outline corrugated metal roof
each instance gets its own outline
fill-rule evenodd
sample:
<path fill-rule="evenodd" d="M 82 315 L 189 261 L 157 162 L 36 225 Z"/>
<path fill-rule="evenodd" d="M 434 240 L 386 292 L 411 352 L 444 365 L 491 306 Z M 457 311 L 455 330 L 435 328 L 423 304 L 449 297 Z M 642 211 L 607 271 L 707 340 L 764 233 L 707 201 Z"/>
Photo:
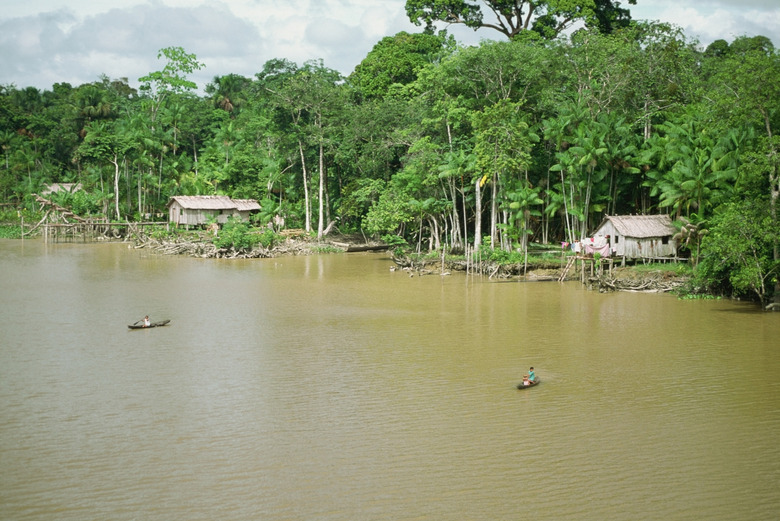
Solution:
<path fill-rule="evenodd" d="M 610 216 L 606 216 L 599 226 L 600 229 L 606 221 L 610 221 L 618 232 L 625 237 L 645 238 L 656 237 L 662 237 L 673 235 L 676 231 L 669 216 L 665 215 Z"/>
<path fill-rule="evenodd" d="M 53 183 L 44 187 L 44 188 L 41 192 L 42 195 L 46 195 L 63 191 L 72 193 L 82 189 L 81 183 Z"/>
<path fill-rule="evenodd" d="M 171 205 L 175 200 L 182 208 L 189 209 L 202 209 L 213 210 L 234 209 L 238 208 L 236 204 L 229 196 L 173 196 L 167 205 Z"/>
<path fill-rule="evenodd" d="M 233 199 L 233 203 L 234 202 L 238 211 L 248 211 L 259 210 L 262 208 L 257 201 L 253 199 Z"/>

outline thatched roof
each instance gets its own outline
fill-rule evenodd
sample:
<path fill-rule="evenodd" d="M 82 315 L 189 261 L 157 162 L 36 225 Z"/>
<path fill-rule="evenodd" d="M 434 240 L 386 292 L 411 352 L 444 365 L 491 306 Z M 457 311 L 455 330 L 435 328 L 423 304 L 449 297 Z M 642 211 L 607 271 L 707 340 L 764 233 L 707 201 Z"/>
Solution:
<path fill-rule="evenodd" d="M 168 206 L 176 202 L 183 208 L 197 210 L 232 210 L 245 211 L 258 210 L 261 208 L 257 201 L 252 199 L 240 199 L 234 200 L 227 196 L 173 196 L 169 201 Z"/>
<path fill-rule="evenodd" d="M 663 237 L 673 235 L 676 231 L 668 215 L 631 215 L 629 216 L 606 216 L 598 228 L 602 228 L 608 221 L 611 222 L 617 232 L 626 237 L 642 238 Z"/>

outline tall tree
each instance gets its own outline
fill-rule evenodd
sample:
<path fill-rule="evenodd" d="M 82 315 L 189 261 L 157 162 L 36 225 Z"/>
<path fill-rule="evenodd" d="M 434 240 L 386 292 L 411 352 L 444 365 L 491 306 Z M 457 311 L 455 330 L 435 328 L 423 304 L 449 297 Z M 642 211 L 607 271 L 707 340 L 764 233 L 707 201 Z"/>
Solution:
<path fill-rule="evenodd" d="M 143 96 L 142 104 L 148 115 L 150 122 L 148 127 L 158 144 L 158 154 L 156 158 L 157 178 L 157 198 L 159 202 L 162 198 L 162 189 L 164 182 L 171 180 L 164 179 L 166 153 L 174 150 L 174 157 L 177 146 L 177 118 L 175 109 L 173 112 L 163 110 L 170 105 L 175 106 L 177 101 L 183 97 L 191 96 L 197 85 L 187 77 L 194 72 L 204 67 L 195 54 L 187 53 L 182 47 L 168 47 L 161 49 L 158 53 L 158 59 L 165 58 L 167 62 L 161 71 L 154 71 L 138 79 L 141 83 L 140 90 Z"/>
<path fill-rule="evenodd" d="M 481 187 L 489 183 L 491 190 L 491 225 L 490 229 L 491 247 L 495 248 L 498 244 L 499 198 L 503 191 L 506 183 L 521 176 L 529 166 L 531 142 L 536 140 L 529 131 L 529 126 L 523 119 L 521 110 L 522 104 L 503 100 L 483 111 L 474 115 L 474 127 L 476 132 L 474 152 L 477 158 L 477 165 L 481 178 L 476 181 Z M 475 247 L 479 247 L 479 233 L 475 233 Z M 502 241 L 507 249 L 510 245 Z"/>
<path fill-rule="evenodd" d="M 417 25 L 425 25 L 427 32 L 433 32 L 435 23 L 462 24 L 473 29 L 488 28 L 498 31 L 510 39 L 525 31 L 532 30 L 547 38 L 553 38 L 578 21 L 583 20 L 588 24 L 606 30 L 627 25 L 628 11 L 619 8 L 620 3 L 609 0 L 482 0 L 484 8 L 474 1 L 462 0 L 406 0 L 406 13 L 410 20 Z M 635 4 L 637 0 L 629 0 L 630 4 Z"/>
<path fill-rule="evenodd" d="M 120 204 L 120 162 L 123 162 L 126 154 L 131 147 L 131 143 L 121 129 L 107 122 L 90 123 L 85 138 L 78 151 L 78 155 L 88 161 L 93 161 L 100 169 L 106 161 L 113 166 L 113 197 L 115 216 L 117 220 L 121 219 Z"/>
<path fill-rule="evenodd" d="M 180 94 L 193 91 L 198 87 L 195 83 L 188 79 L 188 75 L 205 67 L 202 63 L 198 61 L 196 55 L 188 53 L 181 47 L 168 47 L 160 50 L 157 55 L 158 59 L 165 57 L 168 61 L 161 71 L 154 71 L 138 79 L 141 83 L 140 91 L 151 100 L 150 111 L 152 115 L 152 121 L 156 121 L 158 112 L 167 96 L 174 94 Z"/>
<path fill-rule="evenodd" d="M 341 86 L 342 77 L 337 71 L 324 67 L 321 61 L 309 61 L 301 68 L 285 78 L 280 88 L 273 90 L 277 106 L 288 112 L 297 137 L 298 151 L 300 155 L 305 202 L 306 230 L 311 232 L 311 211 L 309 187 L 309 169 L 307 160 L 308 148 L 312 144 L 316 149 L 318 172 L 318 238 L 322 238 L 325 228 L 327 190 L 326 149 L 330 144 L 332 133 L 331 125 L 334 121 L 334 113 L 343 101 Z"/>

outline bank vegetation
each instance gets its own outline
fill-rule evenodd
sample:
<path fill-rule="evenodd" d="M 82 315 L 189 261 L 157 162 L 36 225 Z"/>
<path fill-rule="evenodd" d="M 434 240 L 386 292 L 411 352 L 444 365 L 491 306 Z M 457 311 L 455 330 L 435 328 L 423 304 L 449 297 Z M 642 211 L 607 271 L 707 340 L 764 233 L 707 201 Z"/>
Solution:
<path fill-rule="evenodd" d="M 116 222 L 165 222 L 170 196 L 217 194 L 258 200 L 262 209 L 246 231 L 226 230 L 196 246 L 172 237 L 146 237 L 144 245 L 165 252 L 221 257 L 274 254 L 274 249 L 289 248 L 288 254 L 304 253 L 303 247 L 277 239 L 285 229 L 300 230 L 319 247 L 328 248 L 326 237 L 339 232 L 401 249 L 403 256 L 457 257 L 471 251 L 490 277 L 528 270 L 534 244 L 550 249 L 585 238 L 606 215 L 670 213 L 679 230 L 680 254 L 690 258 L 693 291 L 769 302 L 780 297 L 780 230 L 777 207 L 780 196 L 780 54 L 771 39 L 762 36 L 717 40 L 704 48 L 676 27 L 652 21 L 634 21 L 618 3 L 577 1 L 569 14 L 559 2 L 536 2 L 526 24 L 477 46 L 462 46 L 445 32 L 432 30 L 444 20 L 436 2 L 407 0 L 407 14 L 427 30 L 383 37 L 347 77 L 317 61 L 298 64 L 279 58 L 266 61 L 252 77 L 230 74 L 215 77 L 201 92 L 188 76 L 204 66 L 195 55 L 176 45 L 160 50 L 161 68 L 137 79 L 138 88 L 125 78 L 102 77 L 86 85 L 54 84 L 50 90 L 0 85 L 0 220 L 11 224 L 0 233 L 13 236 L 20 223 L 36 223 L 42 218 L 36 195 L 44 195 L 78 215 Z M 464 2 L 456 1 L 460 23 L 480 25 L 482 17 Z M 567 34 L 559 23 L 581 21 L 583 28 Z M 46 193 L 54 184 L 79 186 L 77 190 Z M 501 256 L 520 254 L 521 262 L 509 262 Z M 515 11 L 497 10 L 510 18 Z"/>

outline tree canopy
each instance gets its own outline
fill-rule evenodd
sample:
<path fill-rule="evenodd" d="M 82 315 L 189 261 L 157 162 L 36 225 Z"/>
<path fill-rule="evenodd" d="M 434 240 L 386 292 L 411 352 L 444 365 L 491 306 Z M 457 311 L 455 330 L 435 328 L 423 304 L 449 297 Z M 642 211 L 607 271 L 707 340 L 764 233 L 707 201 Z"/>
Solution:
<path fill-rule="evenodd" d="M 627 26 L 630 19 L 630 12 L 626 9 L 620 8 L 620 3 L 609 0 L 484 0 L 480 3 L 467 0 L 406 0 L 406 12 L 410 20 L 417 25 L 424 25 L 427 32 L 433 32 L 436 21 L 448 24 L 462 24 L 473 29 L 487 28 L 495 30 L 511 39 L 525 31 L 532 30 L 546 38 L 553 38 L 578 21 L 584 22 L 587 26 L 596 28 L 605 33 L 609 33 L 618 28 Z M 630 4 L 636 4 L 636 0 L 628 0 Z"/>

